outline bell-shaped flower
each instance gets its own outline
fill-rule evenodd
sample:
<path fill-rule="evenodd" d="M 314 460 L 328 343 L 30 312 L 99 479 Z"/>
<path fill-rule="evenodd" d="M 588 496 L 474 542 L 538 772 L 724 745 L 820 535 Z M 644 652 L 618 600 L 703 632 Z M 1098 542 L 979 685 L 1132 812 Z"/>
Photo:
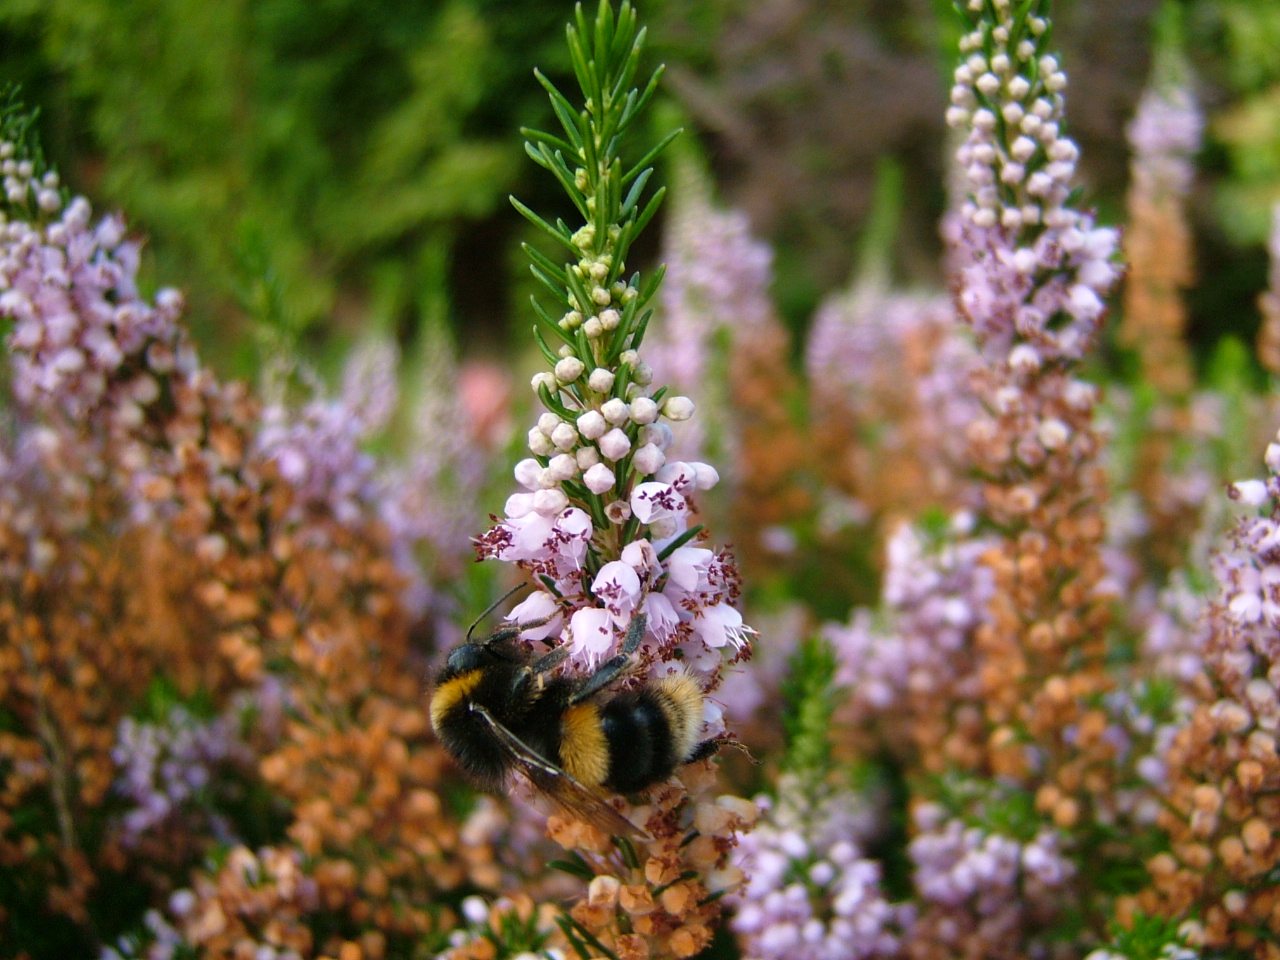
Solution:
<path fill-rule="evenodd" d="M 643 523 L 651 523 L 657 520 L 673 520 L 687 512 L 687 506 L 684 498 L 667 483 L 652 481 L 639 484 L 634 488 L 630 500 L 630 504 L 634 515 Z"/>
<path fill-rule="evenodd" d="M 559 632 L 563 623 L 563 617 L 555 600 L 547 591 L 537 590 L 532 593 L 523 601 L 511 609 L 505 619 L 520 624 L 550 618 L 543 625 L 522 630 L 519 636 L 528 640 L 542 640 Z"/>
<path fill-rule="evenodd" d="M 592 584 L 591 591 L 596 598 L 603 602 L 617 625 L 623 626 L 630 620 L 632 613 L 636 610 L 642 596 L 641 580 L 634 568 L 622 561 L 612 561 L 603 565 Z"/>
<path fill-rule="evenodd" d="M 614 629 L 613 620 L 608 610 L 594 607 L 581 608 L 573 614 L 570 623 L 571 644 L 572 654 L 592 666 L 602 661 L 612 648 L 614 641 Z"/>

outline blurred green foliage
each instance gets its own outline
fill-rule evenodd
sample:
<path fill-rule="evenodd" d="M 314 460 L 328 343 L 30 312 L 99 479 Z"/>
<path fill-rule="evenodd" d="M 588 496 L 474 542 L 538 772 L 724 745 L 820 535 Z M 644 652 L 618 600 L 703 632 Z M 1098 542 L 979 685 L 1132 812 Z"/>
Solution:
<path fill-rule="evenodd" d="M 564 5 L 545 1 L 509 5 L 490 0 L 403 3 L 392 0 L 261 0 L 210 4 L 197 0 L 50 0 L 2 0 L 0 14 L 5 47 L 24 51 L 8 65 L 53 117 L 48 143 L 75 186 L 101 202 L 127 211 L 133 227 L 150 234 L 159 276 L 192 292 L 193 320 L 203 341 L 228 346 L 226 324 L 246 308 L 296 338 L 315 332 L 323 318 L 341 327 L 365 322 L 366 303 L 377 309 L 373 322 L 402 332 L 413 327 L 423 304 L 441 297 L 438 263 L 470 228 L 504 203 L 522 168 L 517 127 L 541 119 L 546 109 L 528 75 L 535 62 L 553 76 L 567 67 L 560 35 Z M 268 306 L 287 302 L 287 316 Z M 276 292 L 260 303 L 265 287 Z"/>

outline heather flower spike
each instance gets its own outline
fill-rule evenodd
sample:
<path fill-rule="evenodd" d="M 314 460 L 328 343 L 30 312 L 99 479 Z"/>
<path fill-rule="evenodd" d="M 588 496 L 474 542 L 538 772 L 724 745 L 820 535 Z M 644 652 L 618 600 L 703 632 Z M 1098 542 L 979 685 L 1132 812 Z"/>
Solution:
<path fill-rule="evenodd" d="M 625 163 L 618 152 L 621 140 L 655 91 L 661 67 L 641 91 L 632 88 L 645 38 L 631 6 L 601 3 L 592 26 L 579 6 L 568 30 L 570 53 L 585 105 L 579 110 L 539 72 L 563 129 L 561 135 L 526 129 L 528 155 L 560 181 L 583 220 L 576 230 L 560 220 L 553 226 L 513 197 L 514 206 L 571 256 L 565 263 L 527 245 L 532 272 L 551 297 L 549 305 L 534 298 L 534 336 L 549 368 L 533 376 L 532 387 L 544 409 L 528 434 L 530 456 L 514 467 L 522 490 L 507 499 L 505 519 L 478 540 L 479 555 L 515 563 L 533 574 L 541 587 L 510 614 L 519 621 L 544 620 L 553 609 L 564 614 L 525 635 L 529 640 L 563 637 L 578 668 L 594 666 L 615 652 L 632 614 L 647 613 L 649 632 L 641 652 L 646 662 L 682 660 L 711 687 L 717 685 L 724 652 L 740 657 L 752 632 L 732 605 L 740 589 L 732 557 L 697 544 L 702 528 L 691 520 L 695 492 L 713 487 L 720 476 L 710 465 L 667 458 L 675 436 L 671 426 L 694 416 L 694 402 L 653 384 L 653 372 L 639 352 L 662 271 L 643 283 L 637 273 L 626 274 L 626 258 L 633 242 L 657 210 L 664 192 L 661 188 L 644 201 L 652 161 L 679 131 L 667 135 L 637 163 Z"/>

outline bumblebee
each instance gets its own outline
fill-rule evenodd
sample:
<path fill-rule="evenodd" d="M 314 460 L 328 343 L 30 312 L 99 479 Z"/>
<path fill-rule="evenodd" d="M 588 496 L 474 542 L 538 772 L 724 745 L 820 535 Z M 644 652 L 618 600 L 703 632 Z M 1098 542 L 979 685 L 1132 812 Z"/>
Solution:
<path fill-rule="evenodd" d="M 635 793 L 668 778 L 679 766 L 714 755 L 724 739 L 698 740 L 703 720 L 703 694 L 696 680 L 683 672 L 621 692 L 608 689 L 634 666 L 647 619 L 639 613 L 630 622 L 621 652 L 584 677 L 554 673 L 569 655 L 567 643 L 538 658 L 518 637 L 521 631 L 544 624 L 547 620 L 504 626 L 483 640 L 466 642 L 452 650 L 437 679 L 429 710 L 435 735 L 460 766 L 482 788 L 497 791 L 517 769 L 561 808 L 615 836 L 647 837 L 604 799 L 603 792 Z"/>

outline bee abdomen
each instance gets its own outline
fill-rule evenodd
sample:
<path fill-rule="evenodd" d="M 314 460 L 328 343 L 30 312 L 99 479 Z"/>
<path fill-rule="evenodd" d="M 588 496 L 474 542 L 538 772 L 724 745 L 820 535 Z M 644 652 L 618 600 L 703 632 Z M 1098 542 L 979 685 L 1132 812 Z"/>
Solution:
<path fill-rule="evenodd" d="M 617 792 L 626 793 L 637 792 L 670 776 L 682 758 L 677 755 L 677 746 L 671 721 L 668 715 L 670 707 L 665 698 L 651 687 L 622 694 L 604 704 L 600 710 L 602 728 L 610 749 L 609 774 L 603 785 Z"/>

